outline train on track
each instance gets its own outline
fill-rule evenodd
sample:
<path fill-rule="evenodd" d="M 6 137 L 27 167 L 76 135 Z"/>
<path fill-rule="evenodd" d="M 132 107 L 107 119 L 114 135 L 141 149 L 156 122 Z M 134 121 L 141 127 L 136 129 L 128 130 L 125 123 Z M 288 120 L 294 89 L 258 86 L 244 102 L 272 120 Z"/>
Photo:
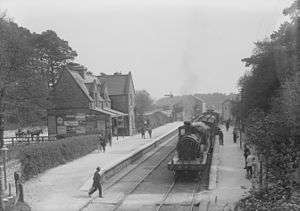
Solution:
<path fill-rule="evenodd" d="M 195 117 L 192 122 L 184 122 L 184 125 L 178 128 L 178 141 L 176 146 L 176 150 L 173 158 L 168 164 L 168 169 L 174 172 L 176 178 L 177 177 L 183 175 L 196 176 L 203 171 L 206 166 L 207 166 L 209 155 L 212 151 L 214 144 L 216 133 L 217 135 L 219 120 L 219 114 L 213 110 L 209 110 L 201 115 Z"/>

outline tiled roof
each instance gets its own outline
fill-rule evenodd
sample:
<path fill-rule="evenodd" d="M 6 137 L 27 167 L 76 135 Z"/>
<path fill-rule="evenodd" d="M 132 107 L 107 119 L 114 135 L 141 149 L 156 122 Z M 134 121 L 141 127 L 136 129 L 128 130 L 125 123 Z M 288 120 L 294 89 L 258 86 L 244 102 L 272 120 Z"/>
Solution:
<path fill-rule="evenodd" d="M 89 94 L 89 92 L 85 84 L 85 83 L 84 79 L 80 76 L 78 72 L 71 70 L 67 70 L 71 75 L 76 82 L 80 88 L 90 101 L 94 101 L 93 100 Z"/>
<path fill-rule="evenodd" d="M 97 77 L 101 80 L 99 81 L 103 81 L 106 83 L 109 96 L 110 95 L 121 95 L 128 94 L 129 90 L 129 84 L 131 79 L 131 75 L 129 74 L 125 75 L 119 74 L 115 74 L 117 75 L 102 75 Z"/>

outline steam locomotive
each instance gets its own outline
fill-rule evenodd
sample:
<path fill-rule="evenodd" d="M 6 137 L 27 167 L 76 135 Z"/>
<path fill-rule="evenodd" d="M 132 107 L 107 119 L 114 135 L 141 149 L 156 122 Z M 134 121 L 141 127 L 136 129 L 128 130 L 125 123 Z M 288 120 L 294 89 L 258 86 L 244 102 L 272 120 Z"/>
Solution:
<path fill-rule="evenodd" d="M 208 155 L 212 150 L 214 143 L 216 133 L 218 128 L 219 114 L 213 111 L 208 111 L 197 117 L 191 122 L 184 122 L 184 125 L 178 128 L 178 140 L 174 157 L 168 164 L 168 169 L 174 172 L 175 176 L 179 176 L 183 174 L 194 176 L 196 176 L 204 169 L 208 162 Z"/>

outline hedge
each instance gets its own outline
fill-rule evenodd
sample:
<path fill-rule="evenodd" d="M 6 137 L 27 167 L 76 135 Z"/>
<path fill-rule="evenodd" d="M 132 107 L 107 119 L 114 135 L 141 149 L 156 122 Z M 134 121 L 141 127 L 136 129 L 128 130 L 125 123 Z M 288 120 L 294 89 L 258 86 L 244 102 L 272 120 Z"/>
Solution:
<path fill-rule="evenodd" d="M 25 180 L 27 180 L 49 169 L 73 160 L 80 157 L 84 156 L 94 151 L 97 147 L 97 138 L 94 134 L 90 136 L 86 136 L 70 137 L 53 142 L 49 142 L 41 144 L 29 145 L 20 150 L 19 154 L 22 170 L 22 175 Z"/>

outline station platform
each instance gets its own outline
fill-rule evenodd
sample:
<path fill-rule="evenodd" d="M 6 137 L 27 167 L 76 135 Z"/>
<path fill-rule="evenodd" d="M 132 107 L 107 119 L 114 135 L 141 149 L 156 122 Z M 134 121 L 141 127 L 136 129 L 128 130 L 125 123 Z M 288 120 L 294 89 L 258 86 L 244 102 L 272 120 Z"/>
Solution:
<path fill-rule="evenodd" d="M 113 165 L 127 158 L 129 154 L 147 147 L 151 143 L 156 142 L 159 138 L 175 130 L 182 125 L 182 122 L 173 122 L 154 129 L 152 133 L 152 140 L 147 135 L 145 140 L 141 138 L 140 134 L 128 137 L 113 138 L 112 148 L 108 145 L 105 153 L 96 150 L 90 154 L 68 163 L 49 170 L 35 178 L 32 179 L 26 182 L 24 186 L 25 201 L 31 206 L 33 211 L 45 211 L 62 210 L 66 211 L 71 210 L 78 210 L 90 200 L 87 191 L 92 184 L 92 177 L 96 167 L 99 166 L 103 169 L 108 169 Z"/>
<path fill-rule="evenodd" d="M 244 196 L 246 196 L 251 187 L 251 182 L 246 177 L 246 172 L 244 168 L 245 163 L 244 162 L 243 151 L 240 147 L 239 139 L 236 144 L 233 141 L 233 130 L 232 126 L 227 132 L 225 127 L 221 127 L 224 134 L 224 145 L 220 146 L 218 142 L 218 136 L 216 139 L 211 167 L 210 176 L 209 190 L 203 192 L 199 194 L 198 200 L 200 201 L 200 205 L 199 210 L 217 211 L 220 210 L 234 210 L 235 204 Z"/>

